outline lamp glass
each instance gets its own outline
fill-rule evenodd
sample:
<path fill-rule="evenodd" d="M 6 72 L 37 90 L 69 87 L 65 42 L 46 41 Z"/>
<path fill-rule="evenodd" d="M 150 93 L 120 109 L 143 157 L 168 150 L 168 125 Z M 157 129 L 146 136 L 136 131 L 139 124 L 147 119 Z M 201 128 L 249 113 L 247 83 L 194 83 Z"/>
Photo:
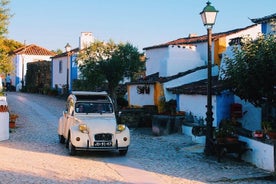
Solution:
<path fill-rule="evenodd" d="M 200 14 L 202 19 L 203 24 L 206 26 L 211 27 L 215 24 L 216 18 L 218 11 L 212 6 L 211 5 L 211 4 L 208 0 L 207 4 L 203 10 Z"/>
<path fill-rule="evenodd" d="M 215 24 L 217 12 L 205 12 L 201 14 L 201 17 L 204 25 L 208 25 L 211 26 Z"/>

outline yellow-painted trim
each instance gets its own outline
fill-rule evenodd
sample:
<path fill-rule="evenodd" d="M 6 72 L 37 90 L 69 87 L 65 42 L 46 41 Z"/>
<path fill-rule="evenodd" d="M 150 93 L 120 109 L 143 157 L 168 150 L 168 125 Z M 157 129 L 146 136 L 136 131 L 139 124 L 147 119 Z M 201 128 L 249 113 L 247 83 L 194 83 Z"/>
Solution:
<path fill-rule="evenodd" d="M 221 62 L 221 54 L 226 51 L 226 37 L 222 37 L 214 41 L 214 64 L 215 64 L 219 66 L 220 66 Z"/>
<path fill-rule="evenodd" d="M 158 82 L 156 82 L 154 86 L 154 104 L 157 106 L 159 114 L 161 112 L 163 112 L 164 108 L 164 93 L 163 84 L 162 84 Z"/>

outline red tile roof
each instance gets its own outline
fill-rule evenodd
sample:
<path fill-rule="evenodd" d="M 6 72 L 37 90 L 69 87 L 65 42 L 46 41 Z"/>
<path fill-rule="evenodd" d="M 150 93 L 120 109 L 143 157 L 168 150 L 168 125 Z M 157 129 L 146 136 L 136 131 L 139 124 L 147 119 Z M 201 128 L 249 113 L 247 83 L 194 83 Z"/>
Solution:
<path fill-rule="evenodd" d="M 55 54 L 55 53 L 44 48 L 38 46 L 34 44 L 32 44 L 30 45 L 24 46 L 15 50 L 13 53 L 14 54 L 18 55 L 22 54 L 31 55 L 37 55 L 54 56 Z"/>
<path fill-rule="evenodd" d="M 188 70 L 184 72 L 179 72 L 178 74 L 166 77 L 161 77 L 159 76 L 159 72 L 157 72 L 153 74 L 146 76 L 143 78 L 138 79 L 138 80 L 127 83 L 128 84 L 153 84 L 157 82 L 164 83 L 181 77 L 192 73 L 201 70 L 205 69 L 208 67 L 205 65 L 203 66 L 197 67 L 193 69 Z"/>
<path fill-rule="evenodd" d="M 206 36 L 208 35 L 203 35 L 201 36 L 197 36 L 181 38 L 175 40 L 162 44 L 149 47 L 143 48 L 143 50 L 147 50 L 157 48 L 167 47 L 170 45 L 182 45 L 193 44 L 203 42 L 207 42 L 208 37 Z M 225 32 L 217 33 L 212 34 L 212 39 L 215 40 L 221 37 L 224 37 L 229 35 L 234 34 L 241 31 L 251 28 L 255 26 L 257 26 L 257 24 L 253 24 L 253 25 L 248 26 L 244 28 L 235 29 L 230 31 Z"/>
<path fill-rule="evenodd" d="M 202 80 L 186 84 L 177 87 L 171 88 L 167 88 L 168 91 L 170 91 L 175 94 L 186 94 L 193 95 L 198 94 L 203 95 L 207 95 L 207 79 L 203 79 L 205 80 Z M 223 86 L 222 81 L 218 80 L 218 76 L 213 76 L 212 79 L 212 92 L 211 90 L 212 95 L 216 95 L 226 89 Z"/>
<path fill-rule="evenodd" d="M 64 57 L 68 55 L 67 52 L 63 52 L 63 53 L 53 56 L 52 58 L 57 58 Z M 79 52 L 79 48 L 76 48 L 69 51 L 72 55 L 72 53 L 76 53 Z"/>

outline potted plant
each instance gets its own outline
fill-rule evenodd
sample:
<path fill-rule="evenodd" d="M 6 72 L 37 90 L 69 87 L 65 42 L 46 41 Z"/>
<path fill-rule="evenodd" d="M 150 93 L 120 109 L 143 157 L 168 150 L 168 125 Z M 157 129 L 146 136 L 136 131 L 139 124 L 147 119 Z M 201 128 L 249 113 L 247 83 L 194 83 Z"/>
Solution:
<path fill-rule="evenodd" d="M 215 140 L 219 143 L 224 143 L 226 140 L 227 133 L 226 132 L 223 128 L 216 128 L 215 130 L 214 137 L 215 135 Z"/>
<path fill-rule="evenodd" d="M 15 128 L 16 119 L 19 117 L 17 114 L 11 113 L 9 115 L 9 128 Z"/>
<path fill-rule="evenodd" d="M 236 128 L 240 126 L 236 124 L 236 120 L 234 125 L 233 121 L 227 120 L 222 120 L 219 125 L 219 129 L 217 133 L 216 132 L 217 136 L 222 137 L 222 136 L 224 137 L 224 141 L 229 142 L 233 142 L 238 140 L 238 136 L 236 130 Z"/>

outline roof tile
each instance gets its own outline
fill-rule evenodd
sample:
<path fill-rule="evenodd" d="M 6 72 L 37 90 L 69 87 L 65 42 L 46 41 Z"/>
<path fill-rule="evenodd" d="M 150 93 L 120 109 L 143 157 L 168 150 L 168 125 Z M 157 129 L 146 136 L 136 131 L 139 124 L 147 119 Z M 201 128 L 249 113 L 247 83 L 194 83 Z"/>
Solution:
<path fill-rule="evenodd" d="M 207 35 L 204 35 L 200 36 L 196 36 L 181 38 L 175 40 L 162 44 L 149 47 L 143 48 L 143 50 L 147 50 L 157 48 L 167 47 L 170 45 L 178 45 L 193 44 L 203 42 L 207 42 L 208 37 Z M 215 40 L 221 37 L 223 37 L 248 29 L 252 27 L 257 26 L 257 24 L 253 24 L 253 25 L 248 26 L 244 28 L 240 28 L 232 30 L 226 32 L 216 33 L 212 34 L 212 39 Z"/>
<path fill-rule="evenodd" d="M 205 80 L 202 80 L 186 84 L 177 87 L 171 88 L 167 88 L 168 91 L 170 91 L 175 94 L 186 94 L 195 95 L 193 94 L 207 95 L 207 84 L 208 80 L 207 79 L 203 79 Z M 222 81 L 218 80 L 218 76 L 213 76 L 212 79 L 212 95 L 214 95 L 219 94 L 222 90 L 223 92 L 224 88 L 222 84 Z"/>
<path fill-rule="evenodd" d="M 54 56 L 55 54 L 55 53 L 44 48 L 38 46 L 34 44 L 32 44 L 30 45 L 24 46 L 15 50 L 13 53 L 14 54 L 18 55 L 22 54 L 31 55 L 39 55 Z"/>

